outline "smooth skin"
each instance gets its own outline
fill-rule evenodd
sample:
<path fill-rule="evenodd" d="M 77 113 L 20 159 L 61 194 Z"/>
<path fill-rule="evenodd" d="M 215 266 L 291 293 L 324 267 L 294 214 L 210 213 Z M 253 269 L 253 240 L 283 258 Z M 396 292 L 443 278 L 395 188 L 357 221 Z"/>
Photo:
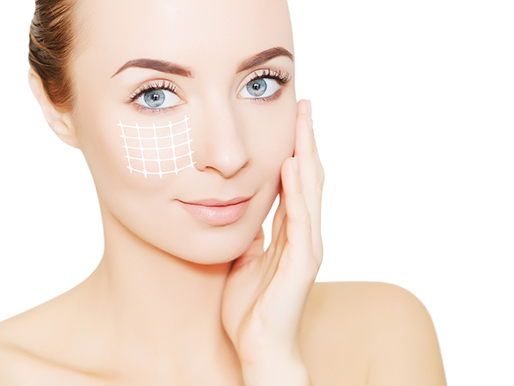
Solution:
<path fill-rule="evenodd" d="M 314 283 L 323 255 L 320 227 L 321 197 L 324 175 L 315 144 L 310 102 L 303 100 L 296 103 L 293 81 L 281 86 L 275 98 L 259 101 L 243 98 L 241 91 L 254 75 L 268 69 L 294 76 L 294 61 L 285 54 L 238 72 L 241 66 L 265 50 L 281 47 L 294 54 L 290 22 L 286 1 L 245 1 L 155 0 L 150 3 L 125 0 L 122 8 L 116 1 L 94 0 L 80 3 L 77 12 L 78 51 L 71 68 L 75 93 L 75 109 L 60 112 L 48 101 L 37 75 L 31 72 L 28 80 L 50 126 L 63 141 L 83 151 L 98 190 L 105 235 L 105 251 L 101 263 L 89 278 L 63 295 L 0 324 L 0 385 L 14 385 L 214 385 L 225 386 L 446 385 L 441 356 L 433 324 L 427 311 L 415 297 L 399 287 L 379 283 Z M 185 115 L 190 116 L 196 165 L 169 178 L 152 178 L 128 172 L 116 125 L 117 120 L 147 124 L 180 120 Z M 236 197 L 251 197 L 248 209 L 237 222 L 223 226 L 209 226 L 182 209 L 180 202 L 211 198 L 227 200 Z M 164 81 L 176 84 L 177 105 L 154 112 L 126 100 L 141 85 Z M 191 77 L 142 68 L 129 68 L 116 74 L 124 64 L 139 57 L 174 62 L 189 70 Z M 261 225 L 278 193 L 281 200 L 274 218 L 270 248 L 264 251 Z"/>

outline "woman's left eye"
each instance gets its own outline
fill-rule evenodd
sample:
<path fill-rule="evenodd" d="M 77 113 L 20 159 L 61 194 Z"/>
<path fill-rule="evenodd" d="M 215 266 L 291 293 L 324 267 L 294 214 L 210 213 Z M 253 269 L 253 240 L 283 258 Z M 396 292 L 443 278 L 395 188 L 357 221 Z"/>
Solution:
<path fill-rule="evenodd" d="M 247 83 L 240 92 L 241 97 L 246 98 L 260 99 L 269 97 L 276 93 L 280 89 L 280 85 L 278 81 L 274 79 L 270 78 L 260 77 L 262 78 L 257 78 Z"/>
<path fill-rule="evenodd" d="M 140 96 L 136 98 L 136 103 L 146 108 L 155 109 L 160 109 L 167 108 L 175 106 L 179 104 L 181 100 L 175 93 L 167 89 L 161 88 L 149 90 L 140 94 Z"/>

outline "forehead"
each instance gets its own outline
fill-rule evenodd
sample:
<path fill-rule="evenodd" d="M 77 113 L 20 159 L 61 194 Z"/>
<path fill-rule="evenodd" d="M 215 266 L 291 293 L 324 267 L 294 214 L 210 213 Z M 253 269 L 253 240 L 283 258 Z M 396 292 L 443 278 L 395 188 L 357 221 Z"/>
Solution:
<path fill-rule="evenodd" d="M 201 66 L 220 64 L 226 66 L 231 62 L 235 66 L 243 59 L 272 47 L 281 46 L 293 53 L 293 42 L 289 15 L 286 0 L 122 0 L 89 0 L 78 7 L 78 36 L 80 40 L 85 37 L 83 51 L 85 55 L 102 61 L 104 67 L 112 65 L 109 71 L 130 60 L 137 58 L 153 58 L 173 61 L 194 68 Z"/>

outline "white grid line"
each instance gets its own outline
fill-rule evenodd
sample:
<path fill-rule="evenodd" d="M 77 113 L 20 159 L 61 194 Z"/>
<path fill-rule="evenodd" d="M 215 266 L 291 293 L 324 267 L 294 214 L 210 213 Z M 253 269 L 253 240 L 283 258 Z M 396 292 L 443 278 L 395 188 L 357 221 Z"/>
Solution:
<path fill-rule="evenodd" d="M 188 117 L 186 116 L 182 121 L 172 124 L 170 120 L 169 125 L 157 126 L 154 124 L 150 127 L 139 126 L 137 122 L 135 126 L 124 125 L 120 119 L 117 125 L 121 128 L 125 151 L 128 164 L 127 168 L 132 172 L 136 172 L 144 174 L 145 178 L 149 175 L 159 175 L 160 179 L 165 174 L 177 173 L 189 167 L 194 168 L 195 163 L 192 158 L 193 152 L 190 145 L 191 141 L 189 134 Z M 180 156 L 176 155 L 176 147 L 187 147 L 186 153 Z M 185 159 L 189 158 L 188 162 L 185 166 L 177 167 L 177 160 Z M 175 144 L 176 137 L 185 133 L 185 140 Z M 171 156 L 161 158 L 161 151 L 171 151 Z M 168 138 L 170 141 L 170 146 L 159 146 L 159 141 L 165 142 Z M 185 128 L 178 132 L 174 133 L 174 128 L 182 124 Z M 153 158 L 147 154 L 145 158 L 145 151 L 151 153 L 155 151 L 157 157 Z M 147 169 L 147 162 L 149 166 L 153 166 L 159 171 L 152 171 Z M 136 140 L 136 144 L 129 145 L 128 140 Z M 154 145 L 148 146 L 144 146 L 152 141 Z M 134 155 L 138 150 L 140 153 L 140 157 Z M 164 132 L 164 135 L 158 135 L 158 131 Z M 138 162 L 142 167 L 138 168 Z M 132 135 L 126 135 L 131 133 L 132 131 Z M 170 169 L 169 165 L 173 165 Z"/>

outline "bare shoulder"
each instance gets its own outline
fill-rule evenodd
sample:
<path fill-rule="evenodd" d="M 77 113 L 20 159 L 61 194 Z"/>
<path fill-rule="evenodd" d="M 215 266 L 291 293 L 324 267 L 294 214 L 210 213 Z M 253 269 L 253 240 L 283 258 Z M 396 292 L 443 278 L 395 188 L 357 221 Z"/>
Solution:
<path fill-rule="evenodd" d="M 70 365 L 73 354 L 70 350 L 63 350 L 64 347 L 74 346 L 65 332 L 67 320 L 62 317 L 66 315 L 55 311 L 61 300 L 57 298 L 0 323 L 0 386 L 46 386 L 69 385 L 83 386 L 106 385 L 98 376 L 98 375 Z M 57 360 L 56 352 L 66 352 L 65 359 Z"/>
<path fill-rule="evenodd" d="M 45 307 L 40 306 L 6 320 L 0 323 L 0 384 L 8 386 L 42 385 L 49 385 L 51 381 L 49 377 L 55 378 L 56 374 L 54 366 L 43 358 L 37 355 L 41 330 L 45 330 L 45 325 L 44 321 L 38 326 L 37 321 L 41 319 L 41 312 Z"/>
<path fill-rule="evenodd" d="M 94 374 L 82 373 L 58 364 L 49 362 L 31 352 L 25 350 L 20 347 L 4 342 L 0 342 L 0 385 L 5 386 L 54 386 L 63 385 L 86 386 L 111 386 L 111 384 L 101 380 Z"/>
<path fill-rule="evenodd" d="M 385 283 L 358 282 L 315 283 L 307 304 L 302 329 L 303 355 L 308 365 L 312 367 L 314 385 L 318 384 L 331 385 L 349 384 L 370 386 L 387 384 L 404 385 L 446 385 L 439 345 L 432 320 L 424 305 L 410 292 L 400 287 Z"/>
<path fill-rule="evenodd" d="M 50 367 L 42 358 L 38 358 L 34 353 L 29 351 L 27 347 L 26 341 L 31 342 L 31 335 L 35 334 L 35 329 L 30 327 L 33 312 L 28 311 L 0 323 L 0 384 L 8 386 L 34 385 L 43 385 L 47 384 L 44 380 L 50 369 Z"/>
<path fill-rule="evenodd" d="M 7 386 L 48 386 L 58 384 L 58 382 L 71 380 L 66 372 L 49 363 L 29 352 L 17 345 L 6 341 L 0 341 L 0 384 Z"/>

